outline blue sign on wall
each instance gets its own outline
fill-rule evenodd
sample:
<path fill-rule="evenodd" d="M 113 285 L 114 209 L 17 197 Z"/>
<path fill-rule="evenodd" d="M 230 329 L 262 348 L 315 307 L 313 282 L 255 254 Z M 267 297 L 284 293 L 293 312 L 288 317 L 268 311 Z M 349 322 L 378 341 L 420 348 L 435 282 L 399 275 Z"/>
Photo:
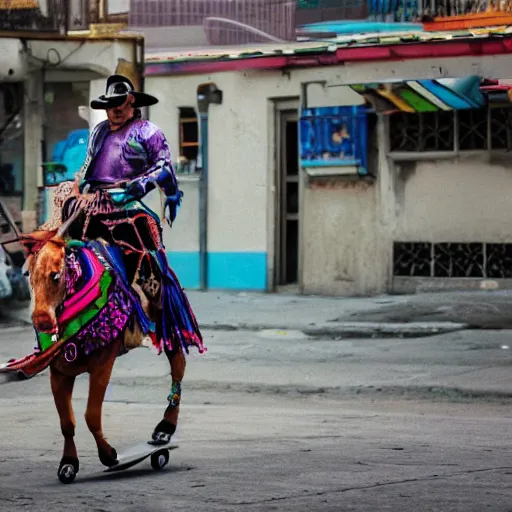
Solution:
<path fill-rule="evenodd" d="M 302 109 L 300 123 L 300 163 L 302 167 L 339 166 L 357 166 L 360 174 L 367 174 L 367 148 L 368 144 L 366 107 L 362 105 L 357 106 L 327 107 Z"/>
<path fill-rule="evenodd" d="M 53 149 L 52 160 L 43 164 L 45 172 L 44 179 L 45 186 L 57 185 L 64 181 L 73 181 L 77 172 L 81 169 L 86 157 L 89 133 L 89 129 L 77 129 L 69 132 L 67 138 L 56 143 Z"/>

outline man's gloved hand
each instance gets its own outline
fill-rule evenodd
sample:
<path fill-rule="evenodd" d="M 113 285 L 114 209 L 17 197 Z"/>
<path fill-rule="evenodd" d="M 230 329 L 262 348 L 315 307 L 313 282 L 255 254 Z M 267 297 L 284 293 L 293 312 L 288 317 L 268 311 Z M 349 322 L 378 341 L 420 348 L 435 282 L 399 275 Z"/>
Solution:
<path fill-rule="evenodd" d="M 168 220 L 171 226 L 176 217 L 178 207 L 181 203 L 181 200 L 183 196 L 183 191 L 178 191 L 175 195 L 171 196 L 167 196 L 166 199 L 164 209 L 164 217 Z M 166 213 L 169 209 L 168 214 Z"/>

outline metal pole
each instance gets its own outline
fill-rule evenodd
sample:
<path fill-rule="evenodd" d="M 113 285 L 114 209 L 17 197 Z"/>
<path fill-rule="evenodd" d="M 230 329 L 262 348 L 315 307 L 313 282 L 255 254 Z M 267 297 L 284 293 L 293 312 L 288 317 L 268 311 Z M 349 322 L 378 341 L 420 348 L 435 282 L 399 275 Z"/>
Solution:
<path fill-rule="evenodd" d="M 222 102 L 222 91 L 218 89 L 214 83 L 206 83 L 198 86 L 197 94 L 198 108 L 200 120 L 201 149 L 202 161 L 202 170 L 199 183 L 199 241 L 200 263 L 200 289 L 205 292 L 208 288 L 208 246 L 207 242 L 208 228 L 208 166 L 209 162 L 208 155 L 208 117 L 209 105 L 214 104 L 220 105 Z"/>
<path fill-rule="evenodd" d="M 208 287 L 207 282 L 207 274 L 208 264 L 207 260 L 208 252 L 207 248 L 208 220 L 208 112 L 200 112 L 201 147 L 202 161 L 202 170 L 199 185 L 199 223 L 200 227 L 199 240 L 200 264 L 200 287 L 201 291 L 206 291 Z"/>

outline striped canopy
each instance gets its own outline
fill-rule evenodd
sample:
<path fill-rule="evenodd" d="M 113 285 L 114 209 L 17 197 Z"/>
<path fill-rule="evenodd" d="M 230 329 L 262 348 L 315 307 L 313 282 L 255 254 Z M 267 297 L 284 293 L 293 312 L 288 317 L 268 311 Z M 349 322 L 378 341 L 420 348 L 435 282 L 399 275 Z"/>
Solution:
<path fill-rule="evenodd" d="M 477 76 L 469 76 L 464 78 L 429 80 L 407 80 L 389 83 L 375 83 L 352 85 L 352 89 L 360 94 L 380 113 L 390 113 L 399 111 L 412 113 L 472 109 L 482 108 L 489 103 L 510 103 L 512 84 L 495 80 L 487 80 Z"/>

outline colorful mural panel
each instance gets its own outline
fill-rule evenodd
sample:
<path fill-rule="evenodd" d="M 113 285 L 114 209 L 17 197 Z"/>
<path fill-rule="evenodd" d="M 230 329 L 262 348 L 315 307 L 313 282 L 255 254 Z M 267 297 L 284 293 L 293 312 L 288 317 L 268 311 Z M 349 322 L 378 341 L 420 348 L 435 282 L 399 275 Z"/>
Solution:
<path fill-rule="evenodd" d="M 300 124 L 300 162 L 302 167 L 317 167 L 356 166 L 360 174 L 367 174 L 367 115 L 365 106 L 345 106 L 343 107 L 326 107 L 303 109 L 301 113 Z"/>

